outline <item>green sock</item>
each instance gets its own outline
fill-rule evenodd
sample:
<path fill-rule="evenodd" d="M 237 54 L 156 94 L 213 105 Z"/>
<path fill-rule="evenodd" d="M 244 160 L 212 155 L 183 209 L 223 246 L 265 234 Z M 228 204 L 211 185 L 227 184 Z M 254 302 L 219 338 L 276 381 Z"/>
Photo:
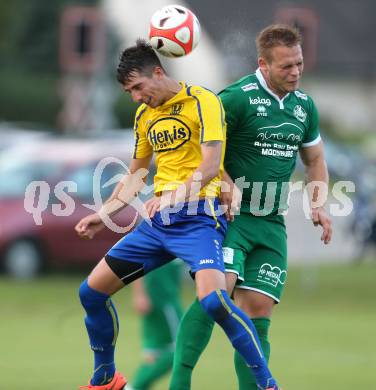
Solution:
<path fill-rule="evenodd" d="M 153 363 L 143 363 L 138 369 L 132 382 L 133 387 L 138 390 L 145 390 L 149 389 L 152 384 L 158 379 L 170 370 L 171 370 L 173 362 L 173 351 L 170 349 L 161 352 L 160 354 Z"/>
<path fill-rule="evenodd" d="M 239 390 L 258 390 L 255 379 L 250 369 L 246 364 L 243 358 L 239 353 L 235 352 L 234 359 L 235 367 L 237 375 L 239 387 Z M 256 318 L 252 320 L 257 331 L 261 344 L 266 360 L 269 361 L 270 353 L 270 344 L 268 338 L 268 332 L 270 324 L 270 318 Z"/>
<path fill-rule="evenodd" d="M 197 298 L 184 315 L 181 321 L 178 331 L 176 343 L 176 348 L 174 357 L 173 370 L 170 385 L 170 390 L 189 390 L 191 387 L 191 382 L 192 372 L 198 360 L 208 343 L 212 333 L 214 322 L 206 313 L 202 308 Z"/>

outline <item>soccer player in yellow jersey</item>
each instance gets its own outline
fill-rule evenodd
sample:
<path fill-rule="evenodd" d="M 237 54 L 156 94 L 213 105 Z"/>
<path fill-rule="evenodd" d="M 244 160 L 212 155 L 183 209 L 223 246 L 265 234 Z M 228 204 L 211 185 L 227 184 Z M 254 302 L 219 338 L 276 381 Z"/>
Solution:
<path fill-rule="evenodd" d="M 140 178 L 149 166 L 153 154 L 156 154 L 155 196 L 144 204 L 150 220 L 145 220 L 133 231 L 113 246 L 81 285 L 79 291 L 81 302 L 86 312 L 85 322 L 94 356 L 94 374 L 85 389 L 110 390 L 122 390 L 126 383 L 122 375 L 115 370 L 114 351 L 118 330 L 118 321 L 116 311 L 110 297 L 128 283 L 178 257 L 185 261 L 195 277 L 197 296 L 204 310 L 222 327 L 235 349 L 242 355 L 254 374 L 259 388 L 277 390 L 277 384 L 267 366 L 254 325 L 248 317 L 232 303 L 226 291 L 222 250 L 222 242 L 226 228 L 226 219 L 220 209 L 218 200 L 225 142 L 225 125 L 222 105 L 215 94 L 199 86 L 190 86 L 176 81 L 167 76 L 157 56 L 149 44 L 139 39 L 136 45 L 127 49 L 122 53 L 116 76 L 126 92 L 130 93 L 134 101 L 141 103 L 135 117 L 135 149 L 130 165 L 130 173 L 119 182 L 110 198 L 99 211 L 82 219 L 76 226 L 77 233 L 83 238 L 92 238 L 104 225 L 103 221 L 123 209 L 141 188 Z"/>

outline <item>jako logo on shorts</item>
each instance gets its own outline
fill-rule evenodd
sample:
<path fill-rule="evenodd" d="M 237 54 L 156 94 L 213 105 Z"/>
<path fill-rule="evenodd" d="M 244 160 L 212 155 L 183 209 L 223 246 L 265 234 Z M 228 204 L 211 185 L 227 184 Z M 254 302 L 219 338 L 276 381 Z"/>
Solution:
<path fill-rule="evenodd" d="M 204 259 L 200 260 L 199 264 L 201 265 L 204 264 L 214 264 L 214 260 L 210 259 Z"/>

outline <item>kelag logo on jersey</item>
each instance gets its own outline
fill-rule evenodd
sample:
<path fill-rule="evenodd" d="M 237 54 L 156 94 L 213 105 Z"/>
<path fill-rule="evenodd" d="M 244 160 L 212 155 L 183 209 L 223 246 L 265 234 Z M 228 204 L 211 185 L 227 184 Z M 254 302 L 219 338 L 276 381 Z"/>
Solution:
<path fill-rule="evenodd" d="M 268 98 L 260 98 L 259 96 L 255 98 L 249 97 L 249 101 L 250 105 L 263 105 L 270 106 L 271 104 L 271 100 Z"/>
<path fill-rule="evenodd" d="M 162 118 L 153 123 L 149 129 L 147 135 L 148 139 L 150 143 L 153 147 L 154 152 L 161 152 L 178 149 L 190 139 L 191 135 L 191 131 L 189 127 L 182 121 L 176 118 L 170 117 Z"/>

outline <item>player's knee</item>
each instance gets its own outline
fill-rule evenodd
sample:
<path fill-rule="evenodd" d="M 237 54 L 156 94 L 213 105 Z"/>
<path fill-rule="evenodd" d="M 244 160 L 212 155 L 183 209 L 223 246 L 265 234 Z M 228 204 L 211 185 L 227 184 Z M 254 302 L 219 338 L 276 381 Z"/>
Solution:
<path fill-rule="evenodd" d="M 220 323 L 222 321 L 230 314 L 228 307 L 228 302 L 229 298 L 227 292 L 223 290 L 217 290 L 212 292 L 200 300 L 200 304 L 210 317 L 212 317 L 215 321 Z"/>
<path fill-rule="evenodd" d="M 235 302 L 238 307 L 250 318 L 267 317 L 271 317 L 273 309 L 275 305 L 274 299 L 270 297 L 263 294 L 252 291 L 238 289 L 235 293 Z"/>
<path fill-rule="evenodd" d="M 79 296 L 81 303 L 84 308 L 88 308 L 98 306 L 96 305 L 101 305 L 107 300 L 109 296 L 103 293 L 97 291 L 91 288 L 88 284 L 88 282 L 86 278 L 81 284 L 79 288 Z"/>
<path fill-rule="evenodd" d="M 239 305 L 239 308 L 250 318 L 266 317 L 268 318 L 271 316 L 272 312 L 272 308 L 269 307 L 269 306 L 260 303 L 256 304 L 244 305 Z"/>

